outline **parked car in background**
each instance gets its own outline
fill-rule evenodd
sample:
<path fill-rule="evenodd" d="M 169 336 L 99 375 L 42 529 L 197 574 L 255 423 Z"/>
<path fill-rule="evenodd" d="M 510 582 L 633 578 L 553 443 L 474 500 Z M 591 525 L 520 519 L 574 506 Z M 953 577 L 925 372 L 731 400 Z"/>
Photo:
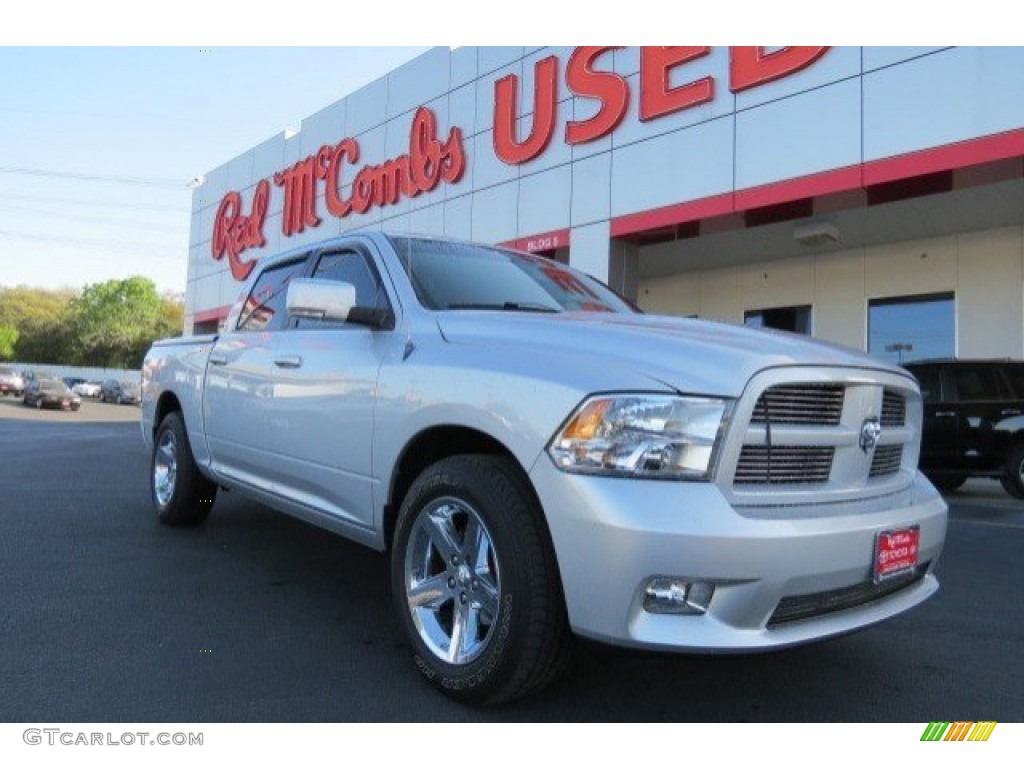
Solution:
<path fill-rule="evenodd" d="M 99 397 L 102 402 L 111 402 L 119 404 L 139 404 L 141 400 L 140 386 L 138 382 L 126 380 L 120 381 L 111 379 L 104 382 L 101 386 Z"/>
<path fill-rule="evenodd" d="M 26 406 L 34 406 L 38 408 L 56 408 L 75 411 L 79 410 L 81 403 L 81 398 L 73 392 L 59 379 L 44 377 L 36 377 L 26 387 L 23 397 L 23 401 Z"/>
<path fill-rule="evenodd" d="M 101 383 L 94 381 L 82 381 L 71 387 L 74 392 L 82 397 L 99 398 L 101 391 Z"/>
<path fill-rule="evenodd" d="M 998 478 L 1007 492 L 1016 498 L 1024 498 L 1024 362 L 984 360 L 931 360 L 909 363 L 904 366 L 918 378 L 923 395 L 924 419 L 920 467 L 939 489 L 948 492 L 956 490 L 970 477 Z"/>
<path fill-rule="evenodd" d="M 9 394 L 19 397 L 23 396 L 25 387 L 23 377 L 13 368 L 5 366 L 0 366 L 0 395 L 5 396 Z"/>

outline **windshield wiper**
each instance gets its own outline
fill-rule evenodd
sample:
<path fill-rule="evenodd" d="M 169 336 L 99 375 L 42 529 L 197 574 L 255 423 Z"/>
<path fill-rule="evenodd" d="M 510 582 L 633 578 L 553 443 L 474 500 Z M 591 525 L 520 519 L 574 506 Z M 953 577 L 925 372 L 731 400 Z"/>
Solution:
<path fill-rule="evenodd" d="M 558 313 L 562 311 L 558 308 L 537 303 L 523 302 L 514 302 L 510 301 L 502 303 L 453 303 L 445 305 L 443 309 L 474 309 L 504 311 L 516 311 L 546 313 Z"/>

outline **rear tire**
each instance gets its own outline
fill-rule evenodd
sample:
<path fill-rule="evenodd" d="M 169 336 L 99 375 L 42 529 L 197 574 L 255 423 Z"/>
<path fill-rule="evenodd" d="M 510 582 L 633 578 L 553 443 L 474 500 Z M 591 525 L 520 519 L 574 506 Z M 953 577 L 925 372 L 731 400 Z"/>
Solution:
<path fill-rule="evenodd" d="M 168 414 L 161 423 L 155 436 L 150 475 L 152 501 L 161 523 L 174 526 L 191 526 L 200 524 L 206 519 L 216 497 L 217 485 L 201 474 L 194 458 L 180 412 L 175 411 Z"/>
<path fill-rule="evenodd" d="M 967 479 L 967 475 L 938 475 L 936 476 L 929 476 L 929 479 L 936 488 L 938 490 L 943 493 L 950 493 L 954 492 L 964 485 Z"/>
<path fill-rule="evenodd" d="M 476 704 L 497 704 L 523 697 L 549 684 L 567 663 L 570 635 L 557 567 L 542 512 L 511 459 L 488 455 L 464 455 L 447 458 L 426 469 L 413 484 L 402 503 L 397 520 L 391 554 L 392 593 L 400 621 L 410 641 L 415 664 L 428 681 L 451 697 Z"/>
<path fill-rule="evenodd" d="M 1024 443 L 1017 443 L 1010 448 L 1004 474 L 1000 479 L 1004 490 L 1013 497 L 1019 499 L 1024 499 Z"/>

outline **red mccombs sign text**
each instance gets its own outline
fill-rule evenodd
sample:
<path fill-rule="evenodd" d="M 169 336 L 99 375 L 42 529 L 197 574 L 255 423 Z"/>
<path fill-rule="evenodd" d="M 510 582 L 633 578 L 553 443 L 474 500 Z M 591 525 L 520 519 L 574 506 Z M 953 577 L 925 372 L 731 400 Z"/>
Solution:
<path fill-rule="evenodd" d="M 436 188 L 440 182 L 457 183 L 465 173 L 466 157 L 461 127 L 450 127 L 446 139 L 440 139 L 436 118 L 431 110 L 420 106 L 411 121 L 408 153 L 376 164 L 364 164 L 351 180 L 349 192 L 345 165 L 354 166 L 361 160 L 358 140 L 350 137 L 326 146 L 273 176 L 274 185 L 283 189 L 282 234 L 287 237 L 323 222 L 317 207 L 319 184 L 323 184 L 326 212 L 339 218 L 398 203 L 402 197 L 412 198 Z M 509 74 L 494 83 L 493 146 L 496 156 L 508 165 L 519 165 L 540 156 L 553 140 L 558 116 L 560 61 L 554 54 L 535 63 L 531 126 L 524 137 L 517 130 L 519 77 Z M 629 80 L 617 73 L 597 68 L 597 60 L 617 47 L 585 47 L 576 47 L 565 65 L 564 84 L 573 95 L 598 101 L 599 108 L 592 118 L 566 121 L 563 141 L 570 145 L 592 142 L 612 132 L 624 119 L 631 99 Z M 711 48 L 704 46 L 641 47 L 637 111 L 639 120 L 646 122 L 714 100 L 715 78 L 705 75 L 673 87 L 670 82 L 674 70 L 709 55 Z M 271 191 L 270 180 L 263 179 L 256 184 L 249 212 L 244 210 L 240 192 L 230 191 L 221 200 L 215 218 L 211 244 L 213 259 L 227 258 L 234 279 L 241 281 L 249 275 L 255 263 L 240 258 L 246 249 L 262 247 L 266 242 L 263 232 Z M 757 46 L 730 47 L 729 90 L 737 93 L 797 72 L 819 59 L 829 47 L 792 46 L 769 51 Z"/>

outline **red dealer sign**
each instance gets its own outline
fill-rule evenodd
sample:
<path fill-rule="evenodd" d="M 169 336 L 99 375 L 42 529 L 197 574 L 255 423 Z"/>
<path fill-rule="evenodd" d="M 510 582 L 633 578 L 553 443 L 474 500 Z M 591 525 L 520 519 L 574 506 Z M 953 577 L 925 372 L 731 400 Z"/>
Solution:
<path fill-rule="evenodd" d="M 326 212 L 339 218 L 398 203 L 402 197 L 412 198 L 436 188 L 440 182 L 457 183 L 464 175 L 466 160 L 462 128 L 451 127 L 444 141 L 439 137 L 436 119 L 432 111 L 420 106 L 412 120 L 408 153 L 376 165 L 366 164 L 355 174 L 348 197 L 343 194 L 345 166 L 358 164 L 361 152 L 357 138 L 344 138 L 335 145 L 324 145 L 314 154 L 273 175 L 273 184 L 285 190 L 281 230 L 285 238 L 322 222 L 317 206 L 319 184 L 323 183 Z M 521 139 L 516 132 L 518 77 L 510 74 L 494 83 L 493 147 L 497 157 L 507 164 L 518 165 L 540 156 L 553 140 L 559 102 L 558 85 L 560 62 L 554 54 L 534 64 L 533 120 L 528 134 Z M 563 141 L 571 145 L 595 141 L 613 131 L 623 121 L 631 98 L 628 80 L 617 73 L 595 69 L 598 58 L 617 47 L 576 47 L 565 66 L 564 83 L 572 94 L 600 102 L 598 113 L 584 121 L 567 121 Z M 675 68 L 700 59 L 710 52 L 709 46 L 641 47 L 638 104 L 638 119 L 646 122 L 713 100 L 716 82 L 708 75 L 672 88 L 669 76 Z M 241 282 L 249 275 L 255 262 L 241 259 L 244 251 L 266 245 L 263 229 L 271 192 L 269 179 L 257 183 L 249 212 L 244 212 L 240 192 L 226 193 L 217 210 L 211 244 L 213 259 L 227 257 L 233 277 Z M 735 93 L 778 79 L 807 67 L 822 56 L 829 47 L 786 47 L 770 52 L 755 46 L 730 47 L 729 89 Z"/>

